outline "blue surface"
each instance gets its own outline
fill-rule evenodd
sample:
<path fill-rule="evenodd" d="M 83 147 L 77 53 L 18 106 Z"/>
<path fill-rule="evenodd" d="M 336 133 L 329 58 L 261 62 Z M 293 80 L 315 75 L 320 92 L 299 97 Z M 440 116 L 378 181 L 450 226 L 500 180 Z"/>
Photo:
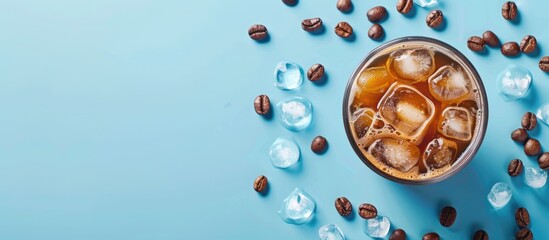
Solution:
<path fill-rule="evenodd" d="M 501 1 L 446 0 L 441 7 L 447 20 L 446 28 L 438 32 L 425 26 L 426 10 L 417 8 L 415 16 L 405 17 L 396 12 L 393 1 L 355 0 L 354 12 L 345 15 L 336 10 L 334 1 L 301 0 L 296 7 L 287 7 L 278 0 L 262 1 L 99 0 L 91 1 L 0 0 L 0 6 L 0 137 L 0 239 L 316 239 L 319 226 L 329 223 L 337 223 L 350 239 L 365 239 L 359 217 L 347 220 L 339 216 L 333 207 L 336 197 L 347 196 L 357 208 L 362 201 L 375 204 L 381 214 L 390 217 L 395 227 L 404 228 L 412 239 L 419 239 L 424 232 L 437 231 L 445 239 L 468 239 L 475 229 L 484 227 L 490 234 L 490 239 L 512 239 L 517 228 L 512 215 L 516 206 L 525 206 L 530 209 L 535 239 L 549 239 L 547 207 L 549 203 L 547 186 L 539 190 L 529 189 L 520 178 L 512 179 L 506 174 L 507 163 L 513 158 L 522 158 L 526 166 L 536 166 L 509 137 L 511 131 L 519 126 L 522 113 L 535 110 L 542 103 L 548 102 L 549 76 L 536 67 L 541 55 L 549 55 L 548 0 L 517 0 L 521 18 L 517 25 L 501 18 Z M 446 41 L 462 51 L 477 68 L 487 88 L 490 108 L 489 128 L 480 152 L 468 167 L 447 181 L 429 186 L 409 186 L 393 183 L 374 174 L 356 156 L 346 138 L 341 117 L 342 96 L 348 77 L 366 53 L 380 43 L 367 38 L 366 10 L 380 3 L 389 9 L 389 18 L 382 23 L 387 35 L 382 42 L 406 35 L 423 35 Z M 313 102 L 315 119 L 311 128 L 301 133 L 289 132 L 278 123 L 278 119 L 266 120 L 253 111 L 252 100 L 260 93 L 267 93 L 275 103 L 290 95 L 304 95 Z M 525 34 L 536 35 L 541 49 L 540 56 L 503 57 L 496 48 L 482 56 L 466 49 L 466 39 L 491 28 L 504 41 L 520 41 Z M 284 92 L 274 87 L 273 71 L 277 61 L 294 61 L 306 68 L 317 62 L 325 64 L 329 80 L 321 87 L 306 81 L 299 92 Z M 497 95 L 495 78 L 510 62 L 530 68 L 534 78 L 530 96 L 525 101 L 506 103 Z M 318 211 L 313 221 L 303 226 L 288 225 L 281 221 L 276 212 L 282 201 L 296 186 L 302 187 L 317 200 Z M 294 170 L 274 169 L 268 158 L 268 146 L 279 136 L 295 138 L 303 150 L 302 165 Z M 514 193 L 511 205 L 498 211 L 492 210 L 485 197 L 490 188 L 497 181 L 509 183 Z M 269 28 L 271 40 L 260 45 L 248 38 L 246 31 L 253 23 L 263 23 Z M 311 35 L 300 29 L 301 19 L 317 16 L 323 19 L 327 28 L 325 34 Z M 440 226 L 437 217 L 439 211 L 446 203 L 456 207 L 459 213 L 455 225 L 447 229 Z M 343 20 L 351 23 L 357 35 L 355 42 L 344 41 L 332 32 L 336 23 Z M 331 148 L 319 157 L 309 150 L 310 140 L 319 133 L 328 139 Z M 265 197 L 253 192 L 252 181 L 261 173 L 269 178 L 271 189 Z M 549 128 L 541 125 L 532 133 L 549 149 Z"/>

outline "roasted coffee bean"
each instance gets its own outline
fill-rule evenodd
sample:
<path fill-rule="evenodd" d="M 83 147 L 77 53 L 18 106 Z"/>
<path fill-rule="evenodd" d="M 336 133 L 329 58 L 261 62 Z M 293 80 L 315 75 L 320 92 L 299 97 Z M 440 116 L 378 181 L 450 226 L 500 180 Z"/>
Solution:
<path fill-rule="evenodd" d="M 353 29 L 351 25 L 349 23 L 345 22 L 340 22 L 336 25 L 335 29 L 335 33 L 339 36 L 345 38 L 349 38 L 353 33 Z"/>
<path fill-rule="evenodd" d="M 283 3 L 290 6 L 293 6 L 297 4 L 298 0 L 282 0 Z"/>
<path fill-rule="evenodd" d="M 385 7 L 381 6 L 376 6 L 367 11 L 367 17 L 370 22 L 377 22 L 383 19 L 387 16 L 387 11 Z"/>
<path fill-rule="evenodd" d="M 367 219 L 369 219 L 377 217 L 377 209 L 371 204 L 364 203 L 359 206 L 359 214 L 362 218 Z"/>
<path fill-rule="evenodd" d="M 439 220 L 440 224 L 445 227 L 450 227 L 454 223 L 457 216 L 457 212 L 456 209 L 450 206 L 447 206 L 442 209 Z"/>
<path fill-rule="evenodd" d="M 375 40 L 380 38 L 383 36 L 384 32 L 384 30 L 380 24 L 374 23 L 370 28 L 368 32 L 368 35 L 370 38 Z"/>
<path fill-rule="evenodd" d="M 254 108 L 256 113 L 260 115 L 264 115 L 269 113 L 270 111 L 270 100 L 268 96 L 266 95 L 260 95 L 256 97 L 254 101 Z"/>
<path fill-rule="evenodd" d="M 506 42 L 508 43 L 504 43 L 501 47 L 501 53 L 506 56 L 515 56 L 519 54 L 520 52 L 520 48 L 518 44 L 519 43 L 513 42 Z"/>
<path fill-rule="evenodd" d="M 316 81 L 320 80 L 324 77 L 325 69 L 323 65 L 321 64 L 315 64 L 311 66 L 307 72 L 307 78 L 311 81 Z"/>
<path fill-rule="evenodd" d="M 327 146 L 327 139 L 321 136 L 318 136 L 314 138 L 311 144 L 311 150 L 315 153 L 320 153 L 324 152 Z"/>
<path fill-rule="evenodd" d="M 511 160 L 508 166 L 508 174 L 513 177 L 517 176 L 521 174 L 523 168 L 523 164 L 521 160 L 519 159 L 514 159 L 512 160 Z"/>
<path fill-rule="evenodd" d="M 500 45 L 500 41 L 496 34 L 491 31 L 487 30 L 489 31 L 485 31 L 482 36 L 486 44 L 491 47 L 499 47 Z"/>
<path fill-rule="evenodd" d="M 502 17 L 508 20 L 514 20 L 517 16 L 518 12 L 517 7 L 515 3 L 511 1 L 507 1 L 509 2 L 505 2 L 502 7 Z"/>
<path fill-rule="evenodd" d="M 526 112 L 523 116 L 521 120 L 521 124 L 524 129 L 529 131 L 534 129 L 537 125 L 537 118 L 535 114 L 531 112 Z"/>
<path fill-rule="evenodd" d="M 531 53 L 535 51 L 537 46 L 537 41 L 535 37 L 531 35 L 526 35 L 522 40 L 520 44 L 520 48 L 522 52 L 527 53 Z"/>
<path fill-rule="evenodd" d="M 468 48 L 473 51 L 478 52 L 484 50 L 485 44 L 485 40 L 482 38 L 477 36 L 473 36 L 468 39 L 467 44 Z"/>
<path fill-rule="evenodd" d="M 308 32 L 314 32 L 320 30 L 322 27 L 323 22 L 322 22 L 321 18 L 317 18 L 312 18 L 303 20 L 301 25 L 303 30 L 307 31 Z"/>
<path fill-rule="evenodd" d="M 256 25 L 252 25 L 248 30 L 248 33 L 250 37 L 251 38 L 258 41 L 262 40 L 266 38 L 268 34 L 267 28 L 263 25 L 259 24 L 254 24 Z"/>
<path fill-rule="evenodd" d="M 525 208 L 520 207 L 520 208 L 517 209 L 515 213 L 515 218 L 516 222 L 519 227 L 525 227 L 529 225 L 530 223 L 530 216 L 528 210 Z"/>
<path fill-rule="evenodd" d="M 427 15 L 426 20 L 426 22 L 428 26 L 432 28 L 436 28 L 442 24 L 443 20 L 443 14 L 441 10 L 433 10 Z"/>
<path fill-rule="evenodd" d="M 404 230 L 400 229 L 396 229 L 391 235 L 389 239 L 390 240 L 406 240 L 406 232 Z"/>
<path fill-rule="evenodd" d="M 538 140 L 531 138 L 527 140 L 524 147 L 524 151 L 526 155 L 531 156 L 536 156 L 540 154 L 541 150 L 541 146 Z"/>
<path fill-rule="evenodd" d="M 396 8 L 398 12 L 402 14 L 406 14 L 410 12 L 412 10 L 413 6 L 413 0 L 398 0 L 397 5 L 396 3 Z"/>
<path fill-rule="evenodd" d="M 514 141 L 522 143 L 525 143 L 529 137 L 525 129 L 523 128 L 518 128 L 512 132 L 511 137 Z"/>
<path fill-rule="evenodd" d="M 545 56 L 541 58 L 539 62 L 539 67 L 542 71 L 547 72 L 549 72 L 549 56 Z"/>
<path fill-rule="evenodd" d="M 338 0 L 336 5 L 337 9 L 341 11 L 342 12 L 348 12 L 350 11 L 352 7 L 352 3 L 351 0 Z"/>
<path fill-rule="evenodd" d="M 540 168 L 545 170 L 549 170 L 549 152 L 546 152 L 542 154 L 538 157 L 538 163 Z"/>
<path fill-rule="evenodd" d="M 267 178 L 265 176 L 261 175 L 255 179 L 253 187 L 256 192 L 263 192 L 267 188 L 268 182 Z"/>
<path fill-rule="evenodd" d="M 432 232 L 425 234 L 422 239 L 423 240 L 440 240 L 440 236 L 436 233 L 435 232 Z"/>
<path fill-rule="evenodd" d="M 533 234 L 530 230 L 525 228 L 526 229 L 522 229 L 516 233 L 515 238 L 517 240 L 532 240 L 534 238 Z"/>
<path fill-rule="evenodd" d="M 473 240 L 489 240 L 489 237 L 487 232 L 483 230 L 477 230 L 474 235 L 473 238 Z"/>
<path fill-rule="evenodd" d="M 352 212 L 352 205 L 350 201 L 345 197 L 340 197 L 335 200 L 335 207 L 338 213 L 342 216 L 349 216 Z"/>

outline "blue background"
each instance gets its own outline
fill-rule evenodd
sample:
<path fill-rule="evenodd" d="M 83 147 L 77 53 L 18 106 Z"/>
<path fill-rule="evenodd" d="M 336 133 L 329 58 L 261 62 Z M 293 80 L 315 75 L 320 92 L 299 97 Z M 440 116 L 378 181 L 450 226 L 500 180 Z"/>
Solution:
<path fill-rule="evenodd" d="M 510 139 L 510 132 L 520 126 L 520 117 L 526 111 L 533 111 L 549 98 L 544 92 L 549 86 L 549 75 L 538 70 L 537 63 L 542 55 L 549 55 L 548 0 L 519 0 L 520 21 L 515 25 L 503 19 L 500 11 L 503 1 L 447 0 L 441 6 L 448 26 L 436 32 L 425 25 L 427 10 L 416 7 L 416 15 L 406 17 L 395 12 L 395 1 L 355 0 L 353 13 L 343 14 L 335 8 L 335 0 L 325 1 L 301 0 L 296 7 L 288 7 L 279 0 L 259 1 L 103 0 L 85 1 L 0 0 L 0 239 L 316 239 L 319 226 L 329 223 L 338 223 L 349 239 L 365 239 L 359 216 L 349 220 L 339 216 L 333 207 L 336 197 L 347 196 L 356 208 L 363 202 L 374 203 L 382 215 L 388 216 L 395 227 L 404 228 L 413 240 L 427 232 L 436 231 L 445 239 L 468 239 L 477 228 L 487 229 L 492 239 L 512 239 L 517 228 L 512 214 L 518 205 L 530 208 L 533 231 L 537 239 L 549 239 L 547 207 L 549 203 L 547 186 L 536 191 L 524 185 L 521 178 L 510 179 L 505 170 L 510 159 L 522 158 L 526 166 L 537 166 L 535 159 L 526 157 L 521 148 Z M 490 108 L 489 125 L 485 140 L 477 156 L 465 169 L 447 181 L 429 186 L 407 186 L 388 181 L 370 171 L 357 157 L 347 141 L 341 117 L 341 104 L 346 81 L 365 54 L 380 44 L 367 38 L 368 23 L 364 12 L 376 5 L 385 5 L 389 11 L 389 18 L 381 24 L 387 32 L 383 42 L 402 36 L 419 35 L 432 37 L 448 42 L 463 52 L 477 68 L 487 89 Z M 267 120 L 253 112 L 253 98 L 262 93 L 268 94 L 274 104 L 289 95 L 301 95 L 309 98 L 314 104 L 314 123 L 310 129 L 297 133 L 286 130 L 275 119 Z M 467 50 L 466 41 L 470 35 L 480 35 L 490 28 L 504 41 L 519 41 L 528 33 L 537 37 L 541 51 L 537 56 L 503 57 L 496 48 L 482 55 Z M 319 87 L 306 80 L 299 91 L 285 92 L 274 88 L 273 69 L 280 60 L 294 61 L 306 68 L 318 61 L 326 66 L 328 81 Z M 530 68 L 534 78 L 531 93 L 524 101 L 506 103 L 497 94 L 495 76 L 511 62 Z M 276 213 L 283 199 L 297 186 L 302 187 L 317 200 L 316 217 L 308 224 L 300 226 L 284 224 Z M 268 158 L 268 147 L 278 136 L 295 138 L 302 148 L 302 164 L 294 170 L 274 169 Z M 511 205 L 497 211 L 492 209 L 485 198 L 490 188 L 498 180 L 510 184 L 514 194 Z M 446 203 L 457 208 L 459 217 L 452 228 L 442 228 L 438 222 L 438 212 Z M 301 19 L 319 16 L 323 19 L 327 32 L 312 36 L 300 28 Z M 268 27 L 271 38 L 268 43 L 257 43 L 247 36 L 248 26 L 260 22 Z M 356 41 L 344 41 L 332 32 L 338 21 L 348 21 L 355 29 Z M 324 155 L 314 155 L 308 147 L 315 135 L 324 135 L 331 145 Z M 262 173 L 269 178 L 270 190 L 265 197 L 252 190 L 253 179 Z M 548 149 L 549 129 L 544 124 L 531 133 Z"/>

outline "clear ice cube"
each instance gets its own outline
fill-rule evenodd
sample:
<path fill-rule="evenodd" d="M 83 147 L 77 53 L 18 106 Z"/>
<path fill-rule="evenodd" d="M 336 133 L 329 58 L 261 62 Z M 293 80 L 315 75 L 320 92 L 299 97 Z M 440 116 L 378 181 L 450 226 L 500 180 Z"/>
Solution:
<path fill-rule="evenodd" d="M 303 69 L 297 64 L 289 62 L 283 62 L 285 61 L 277 63 L 274 74 L 275 78 L 275 86 L 282 90 L 292 90 L 300 87 L 302 84 L 304 76 Z"/>
<path fill-rule="evenodd" d="M 313 218 L 315 210 L 316 204 L 313 198 L 301 188 L 295 188 L 290 194 L 283 202 L 278 212 L 279 215 L 284 222 L 291 224 L 299 225 L 307 222 Z"/>
<path fill-rule="evenodd" d="M 447 102 L 455 100 L 466 96 L 470 92 L 471 84 L 469 80 L 462 71 L 457 70 L 452 67 L 447 65 L 440 68 L 432 75 L 428 78 L 429 90 L 434 98 L 442 102 Z"/>
<path fill-rule="evenodd" d="M 427 146 L 423 155 L 423 160 L 426 166 L 432 169 L 438 169 L 452 164 L 456 157 L 457 151 L 457 146 L 456 142 L 440 137 L 439 137 L 432 140 Z"/>
<path fill-rule="evenodd" d="M 447 107 L 442 113 L 441 119 L 438 126 L 438 131 L 446 137 L 462 141 L 468 141 L 472 138 L 473 120 L 470 112 L 468 109 L 461 107 Z"/>
<path fill-rule="evenodd" d="M 303 97 L 298 96 L 288 97 L 277 104 L 278 112 L 280 121 L 283 126 L 289 130 L 294 131 L 300 131 L 306 128 L 311 124 L 312 120 L 312 106 L 311 102 L 307 99 Z"/>
<path fill-rule="evenodd" d="M 294 165 L 299 162 L 300 158 L 300 150 L 296 142 L 292 140 L 287 139 L 283 138 L 277 138 L 270 147 L 269 155 L 272 163 L 274 167 L 280 168 L 285 169 L 283 168 L 288 168 Z"/>
<path fill-rule="evenodd" d="M 537 118 L 542 122 L 547 125 L 549 125 L 549 103 L 538 108 L 536 114 Z"/>
<path fill-rule="evenodd" d="M 525 169 L 524 180 L 527 185 L 533 188 L 540 188 L 544 186 L 546 184 L 548 175 L 546 171 L 538 168 L 526 167 Z"/>
<path fill-rule="evenodd" d="M 532 80 L 532 76 L 528 69 L 514 64 L 509 64 L 497 77 L 497 85 L 500 95 L 504 100 L 508 102 L 518 100 L 524 98 L 527 94 L 531 85 Z"/>
<path fill-rule="evenodd" d="M 380 67 L 376 67 L 365 69 L 359 76 L 357 83 L 361 90 L 362 91 L 374 93 L 384 93 L 391 85 L 395 80 L 387 71 L 385 65 Z"/>
<path fill-rule="evenodd" d="M 501 182 L 497 182 L 491 189 L 488 195 L 487 194 L 487 198 L 490 204 L 495 208 L 501 208 L 505 206 L 510 200 L 512 196 L 512 193 L 510 187 L 506 184 Z"/>
<path fill-rule="evenodd" d="M 377 217 L 369 219 L 364 220 L 363 229 L 364 233 L 370 237 L 377 238 L 381 238 L 385 237 L 388 233 L 390 229 L 391 225 L 389 218 L 384 216 L 380 216 L 378 215 Z"/>
<path fill-rule="evenodd" d="M 358 139 L 359 139 L 365 136 L 367 132 L 373 121 L 374 116 L 375 114 L 374 110 L 373 110 L 369 108 L 361 108 L 354 112 L 352 116 L 352 123 L 354 128 L 355 134 L 356 134 Z"/>
<path fill-rule="evenodd" d="M 391 53 L 386 63 L 386 66 L 390 74 L 399 81 L 410 84 L 426 81 L 431 74 L 435 71 L 435 64 L 434 53 L 432 50 L 425 48 L 415 48 L 413 49 L 400 49 Z"/>
<path fill-rule="evenodd" d="M 318 232 L 321 240 L 345 240 L 345 237 L 339 226 L 336 224 L 328 224 L 321 227 L 320 228 Z"/>
<path fill-rule="evenodd" d="M 421 7 L 427 7 L 436 6 L 434 5 L 438 4 L 439 0 L 414 0 L 414 3 L 420 6 Z"/>
<path fill-rule="evenodd" d="M 386 164 L 398 170 L 403 172 L 407 172 L 411 170 L 416 165 L 420 158 L 421 154 L 419 148 L 413 144 L 407 141 L 401 139 L 387 138 L 382 138 L 373 142 L 369 147 L 368 152 L 371 156 L 377 160 Z"/>

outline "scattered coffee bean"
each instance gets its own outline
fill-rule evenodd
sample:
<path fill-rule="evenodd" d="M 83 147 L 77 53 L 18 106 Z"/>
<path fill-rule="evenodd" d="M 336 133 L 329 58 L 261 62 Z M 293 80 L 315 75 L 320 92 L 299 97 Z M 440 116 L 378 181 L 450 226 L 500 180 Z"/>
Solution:
<path fill-rule="evenodd" d="M 508 43 L 504 43 L 501 47 L 501 53 L 506 56 L 515 56 L 519 54 L 520 52 L 520 48 L 518 44 L 519 43 L 513 42 L 506 42 Z"/>
<path fill-rule="evenodd" d="M 540 154 L 541 150 L 541 146 L 539 141 L 535 139 L 531 138 L 527 140 L 524 147 L 524 151 L 526 155 L 531 156 L 536 156 Z"/>
<path fill-rule="evenodd" d="M 324 66 L 321 64 L 315 64 L 311 66 L 307 72 L 307 78 L 311 81 L 317 81 L 321 80 L 324 76 L 325 70 Z"/>
<path fill-rule="evenodd" d="M 298 0 L 282 0 L 283 3 L 290 6 L 293 6 L 297 4 Z"/>
<path fill-rule="evenodd" d="M 545 170 L 549 170 L 549 152 L 546 152 L 542 154 L 538 157 L 538 163 L 540 168 Z"/>
<path fill-rule="evenodd" d="M 336 5 L 337 9 L 341 11 L 342 12 L 348 12 L 350 11 L 352 7 L 352 3 L 351 0 L 338 0 Z"/>
<path fill-rule="evenodd" d="M 487 232 L 483 230 L 477 230 L 474 235 L 473 238 L 473 240 L 489 240 L 489 237 Z"/>
<path fill-rule="evenodd" d="M 321 19 L 321 18 L 316 17 L 318 18 L 312 18 L 303 20 L 301 26 L 302 24 L 302 29 L 308 32 L 314 32 L 320 30 L 322 27 L 323 23 Z"/>
<path fill-rule="evenodd" d="M 376 6 L 367 11 L 367 17 L 370 22 L 376 22 L 380 21 L 386 17 L 387 15 L 387 11 L 385 7 L 381 6 Z"/>
<path fill-rule="evenodd" d="M 526 229 L 522 229 L 516 233 L 515 238 L 517 240 L 532 240 L 533 238 L 533 234 L 530 230 L 525 228 Z"/>
<path fill-rule="evenodd" d="M 380 38 L 383 36 L 384 32 L 384 30 L 380 24 L 374 23 L 370 28 L 368 32 L 368 35 L 370 38 L 375 40 Z"/>
<path fill-rule="evenodd" d="M 391 235 L 389 239 L 390 240 L 406 240 L 406 232 L 404 230 L 400 229 L 396 229 Z"/>
<path fill-rule="evenodd" d="M 484 50 L 485 44 L 485 40 L 482 38 L 477 36 L 473 36 L 468 39 L 467 44 L 468 48 L 473 51 L 478 52 Z"/>
<path fill-rule="evenodd" d="M 256 192 L 262 192 L 267 188 L 268 182 L 267 178 L 265 176 L 261 175 L 255 179 L 253 187 Z"/>
<path fill-rule="evenodd" d="M 270 100 L 268 96 L 266 95 L 260 95 L 256 97 L 254 101 L 254 108 L 256 113 L 260 115 L 264 115 L 269 113 L 270 109 Z"/>
<path fill-rule="evenodd" d="M 322 136 L 318 136 L 314 138 L 311 144 L 311 149 L 313 152 L 318 154 L 324 152 L 326 148 L 327 144 L 327 140 L 323 137 Z"/>
<path fill-rule="evenodd" d="M 519 159 L 514 159 L 512 160 L 511 160 L 508 166 L 508 174 L 513 177 L 517 176 L 521 174 L 523 168 L 523 164 L 521 160 Z"/>
<path fill-rule="evenodd" d="M 345 38 L 349 38 L 353 33 L 353 29 L 351 25 L 349 23 L 345 22 L 340 22 L 336 25 L 335 29 L 335 33 L 339 36 Z"/>
<path fill-rule="evenodd" d="M 439 220 L 440 224 L 445 227 L 450 227 L 454 223 L 457 216 L 457 212 L 456 209 L 450 206 L 447 206 L 442 209 Z"/>
<path fill-rule="evenodd" d="M 342 216 L 349 216 L 352 212 L 352 205 L 350 201 L 345 197 L 340 197 L 335 200 L 335 207 L 338 213 Z"/>
<path fill-rule="evenodd" d="M 488 30 L 483 33 L 483 39 L 488 46 L 493 47 L 499 47 L 500 45 L 500 41 L 496 34 L 491 31 Z"/>
<path fill-rule="evenodd" d="M 537 46 L 537 41 L 535 37 L 531 35 L 526 35 L 522 40 L 520 44 L 520 48 L 522 52 L 527 53 L 531 53 L 535 51 Z"/>
<path fill-rule="evenodd" d="M 549 72 L 549 56 L 545 56 L 541 58 L 539 62 L 539 67 L 542 71 L 547 72 Z"/>
<path fill-rule="evenodd" d="M 518 128 L 512 132 L 511 137 L 514 141 L 522 143 L 525 143 L 529 137 L 525 129 L 523 128 Z"/>
<path fill-rule="evenodd" d="M 396 3 L 396 8 L 398 12 L 402 14 L 406 14 L 410 12 L 412 10 L 413 4 L 413 0 L 398 0 L 397 5 Z"/>
<path fill-rule="evenodd" d="M 423 240 L 440 240 L 440 236 L 436 233 L 435 232 L 432 232 L 425 234 L 422 239 Z"/>
<path fill-rule="evenodd" d="M 370 204 L 364 203 L 359 206 L 359 214 L 362 218 L 367 219 L 369 219 L 377 217 L 377 210 L 374 206 Z"/>
<path fill-rule="evenodd" d="M 520 208 L 517 209 L 515 213 L 515 218 L 516 222 L 519 227 L 525 227 L 529 225 L 530 223 L 530 218 L 528 210 L 525 208 L 520 207 Z"/>
<path fill-rule="evenodd" d="M 442 24 L 443 20 L 443 14 L 441 10 L 433 10 L 427 15 L 426 20 L 426 22 L 428 26 L 432 28 L 436 28 L 440 26 Z"/>
<path fill-rule="evenodd" d="M 509 2 L 505 2 L 502 7 L 502 17 L 508 20 L 514 20 L 517 16 L 518 12 L 517 7 L 515 3 L 511 1 L 507 1 Z"/>
<path fill-rule="evenodd" d="M 535 114 L 531 112 L 526 112 L 523 116 L 521 120 L 521 124 L 524 129 L 529 131 L 534 129 L 537 125 L 537 118 Z"/>
<path fill-rule="evenodd" d="M 256 25 L 252 25 L 248 30 L 248 33 L 250 37 L 251 38 L 258 41 L 262 40 L 266 38 L 268 34 L 267 28 L 263 25 L 259 24 L 254 24 Z"/>

